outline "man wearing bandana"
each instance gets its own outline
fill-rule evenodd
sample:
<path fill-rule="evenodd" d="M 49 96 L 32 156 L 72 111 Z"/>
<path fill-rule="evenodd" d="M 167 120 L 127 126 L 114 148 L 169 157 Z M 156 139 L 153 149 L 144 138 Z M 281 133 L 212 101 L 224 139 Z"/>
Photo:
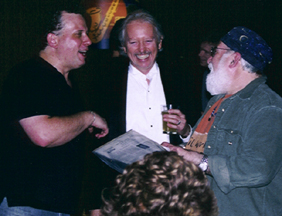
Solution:
<path fill-rule="evenodd" d="M 262 216 L 277 215 L 282 215 L 282 200 L 281 196 L 282 166 L 281 156 L 282 148 L 281 142 L 282 138 L 281 128 L 282 122 L 282 99 L 265 84 L 266 80 L 263 70 L 272 60 L 272 50 L 258 34 L 245 27 L 235 27 L 222 38 L 218 46 L 212 50 L 212 54 L 208 61 L 211 71 L 207 78 L 207 89 L 213 96 L 209 102 L 203 115 L 198 121 L 190 133 L 191 137 L 185 148 L 177 147 L 167 143 L 161 144 L 180 154 L 187 160 L 196 163 L 207 175 L 218 202 L 220 216 L 229 216 L 258 215 Z"/>

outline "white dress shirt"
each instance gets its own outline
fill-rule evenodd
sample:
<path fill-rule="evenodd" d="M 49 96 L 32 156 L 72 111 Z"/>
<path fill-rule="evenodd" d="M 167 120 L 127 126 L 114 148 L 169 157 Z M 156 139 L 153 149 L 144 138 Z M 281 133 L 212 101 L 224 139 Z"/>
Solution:
<path fill-rule="evenodd" d="M 139 71 L 133 66 L 131 64 L 129 65 L 127 86 L 126 107 L 126 131 L 132 129 L 145 136 L 155 141 L 160 144 L 165 141 L 169 143 L 169 137 L 167 134 L 163 134 L 162 127 L 162 123 L 161 106 L 166 104 L 166 100 L 161 79 L 158 65 L 155 63 L 147 75 L 145 75 Z M 146 79 L 150 80 L 149 85 Z"/>

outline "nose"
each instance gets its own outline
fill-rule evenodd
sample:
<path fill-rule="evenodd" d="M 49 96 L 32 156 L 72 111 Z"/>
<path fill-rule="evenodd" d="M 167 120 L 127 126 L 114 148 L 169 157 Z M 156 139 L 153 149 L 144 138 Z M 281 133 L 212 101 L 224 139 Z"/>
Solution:
<path fill-rule="evenodd" d="M 93 43 L 92 42 L 88 36 L 87 34 L 84 40 L 84 44 L 88 46 L 89 46 Z"/>
<path fill-rule="evenodd" d="M 200 58 L 203 54 L 203 50 L 201 50 L 198 55 Z"/>
<path fill-rule="evenodd" d="M 210 56 L 207 61 L 208 65 L 210 63 L 213 57 L 211 56 Z"/>
<path fill-rule="evenodd" d="M 145 46 L 144 42 L 141 41 L 139 44 L 138 49 L 138 51 L 142 53 L 143 51 L 144 53 L 145 47 Z"/>

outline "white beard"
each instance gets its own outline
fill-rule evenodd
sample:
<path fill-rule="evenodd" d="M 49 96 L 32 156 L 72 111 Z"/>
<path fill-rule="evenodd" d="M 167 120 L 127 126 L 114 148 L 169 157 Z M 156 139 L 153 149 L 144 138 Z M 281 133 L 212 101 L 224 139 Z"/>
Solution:
<path fill-rule="evenodd" d="M 232 81 L 230 77 L 229 78 L 228 73 L 224 68 L 224 64 L 223 66 L 224 59 L 221 59 L 218 65 L 218 69 L 215 71 L 212 64 L 210 62 L 208 66 L 210 70 L 210 72 L 207 77 L 206 83 L 207 89 L 207 91 L 209 91 L 211 95 L 226 94 L 227 94 L 228 90 L 229 89 L 230 89 Z"/>

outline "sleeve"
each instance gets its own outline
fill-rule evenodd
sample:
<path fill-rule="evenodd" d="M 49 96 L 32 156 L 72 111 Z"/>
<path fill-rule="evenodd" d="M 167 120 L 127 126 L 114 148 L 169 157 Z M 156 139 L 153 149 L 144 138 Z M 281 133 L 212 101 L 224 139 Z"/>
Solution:
<path fill-rule="evenodd" d="M 282 122 L 282 109 L 274 106 L 270 106 L 261 109 L 253 114 L 248 121 L 248 125 L 241 138 L 237 148 L 238 148 L 236 154 L 230 156 L 220 155 L 213 155 L 209 156 L 209 165 L 212 175 L 218 186 L 224 193 L 228 193 L 233 189 L 239 187 L 259 187 L 264 186 L 270 183 L 281 168 L 282 164 L 281 159 L 282 146 L 281 142 L 282 138 L 281 128 Z"/>
<path fill-rule="evenodd" d="M 48 82 L 43 76 L 35 75 L 24 69 L 24 73 L 15 73 L 11 72 L 11 75 L 5 84 L 4 92 L 5 96 L 5 101 L 7 109 L 7 114 L 14 120 L 20 120 L 20 119 L 32 116 L 45 114 L 49 112 L 50 114 L 50 110 L 56 106 L 56 101 L 55 99 L 59 93 L 54 91 L 56 84 L 53 82 Z M 41 70 L 37 70 L 38 74 Z"/>
<path fill-rule="evenodd" d="M 190 124 L 188 124 L 188 125 L 190 129 L 190 131 L 189 135 L 185 138 L 184 138 L 181 136 L 179 136 L 183 142 L 183 143 L 187 144 L 190 139 L 190 138 L 192 134 L 192 128 Z"/>

